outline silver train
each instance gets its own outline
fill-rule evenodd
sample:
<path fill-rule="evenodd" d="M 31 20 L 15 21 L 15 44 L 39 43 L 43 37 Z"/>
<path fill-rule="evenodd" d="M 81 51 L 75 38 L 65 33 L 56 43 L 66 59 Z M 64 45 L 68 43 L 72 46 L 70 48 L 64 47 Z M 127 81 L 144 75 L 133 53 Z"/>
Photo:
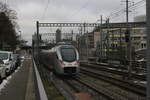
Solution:
<path fill-rule="evenodd" d="M 65 75 L 75 75 L 79 73 L 79 54 L 77 50 L 74 46 L 70 45 L 59 45 L 49 50 L 42 50 L 40 54 L 40 62 L 44 64 L 47 68 L 54 71 L 55 73 Z"/>

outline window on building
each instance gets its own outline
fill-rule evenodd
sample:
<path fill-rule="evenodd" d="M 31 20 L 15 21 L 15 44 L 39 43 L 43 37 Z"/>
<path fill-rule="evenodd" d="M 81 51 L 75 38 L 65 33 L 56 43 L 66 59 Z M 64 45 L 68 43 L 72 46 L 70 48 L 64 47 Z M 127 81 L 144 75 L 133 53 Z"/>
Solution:
<path fill-rule="evenodd" d="M 140 37 L 133 37 L 135 41 L 136 40 L 140 40 L 142 38 Z"/>
<path fill-rule="evenodd" d="M 146 48 L 146 43 L 144 43 L 144 48 Z"/>
<path fill-rule="evenodd" d="M 142 43 L 141 46 L 141 48 L 144 48 L 144 43 Z"/>
<path fill-rule="evenodd" d="M 146 40 L 148 38 L 145 36 L 143 36 L 143 39 Z"/>
<path fill-rule="evenodd" d="M 118 45 L 118 44 L 116 44 L 115 46 L 117 49 Z"/>
<path fill-rule="evenodd" d="M 125 37 L 122 37 L 122 40 L 125 40 Z"/>

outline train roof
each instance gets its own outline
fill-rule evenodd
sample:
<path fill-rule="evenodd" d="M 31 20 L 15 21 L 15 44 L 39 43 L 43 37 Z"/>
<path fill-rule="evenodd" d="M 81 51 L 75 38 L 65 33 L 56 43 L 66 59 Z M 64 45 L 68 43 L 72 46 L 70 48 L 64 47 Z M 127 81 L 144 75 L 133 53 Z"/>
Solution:
<path fill-rule="evenodd" d="M 57 45 L 73 45 L 69 42 L 58 42 Z"/>
<path fill-rule="evenodd" d="M 46 50 L 42 50 L 41 52 L 46 52 L 44 53 L 49 52 L 54 52 L 59 49 L 64 47 L 65 48 L 76 48 L 72 45 L 64 44 L 60 45 L 57 45 L 54 47 L 50 49 Z"/>
<path fill-rule="evenodd" d="M 65 45 L 60 45 L 56 46 L 56 48 L 67 47 L 75 48 L 73 47 L 75 46 L 71 45 L 63 44 Z"/>

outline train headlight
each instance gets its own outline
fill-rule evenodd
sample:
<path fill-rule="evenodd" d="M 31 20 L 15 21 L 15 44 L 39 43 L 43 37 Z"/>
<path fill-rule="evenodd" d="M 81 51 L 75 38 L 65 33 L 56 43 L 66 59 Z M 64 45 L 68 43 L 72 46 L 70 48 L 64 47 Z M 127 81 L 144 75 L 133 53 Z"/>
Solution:
<path fill-rule="evenodd" d="M 80 64 L 79 60 L 78 62 L 77 60 L 74 65 L 75 65 L 79 66 Z"/>

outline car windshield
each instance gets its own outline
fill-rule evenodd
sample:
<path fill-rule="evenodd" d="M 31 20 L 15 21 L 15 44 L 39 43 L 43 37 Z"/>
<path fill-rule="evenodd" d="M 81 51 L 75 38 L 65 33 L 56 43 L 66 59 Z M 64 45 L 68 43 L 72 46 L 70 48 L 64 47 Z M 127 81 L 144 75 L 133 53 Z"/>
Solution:
<path fill-rule="evenodd" d="M 76 60 L 76 54 L 74 48 L 61 48 L 61 51 L 62 59 L 65 61 L 71 62 Z"/>
<path fill-rule="evenodd" d="M 0 59 L 4 60 L 8 59 L 8 53 L 0 53 Z"/>

